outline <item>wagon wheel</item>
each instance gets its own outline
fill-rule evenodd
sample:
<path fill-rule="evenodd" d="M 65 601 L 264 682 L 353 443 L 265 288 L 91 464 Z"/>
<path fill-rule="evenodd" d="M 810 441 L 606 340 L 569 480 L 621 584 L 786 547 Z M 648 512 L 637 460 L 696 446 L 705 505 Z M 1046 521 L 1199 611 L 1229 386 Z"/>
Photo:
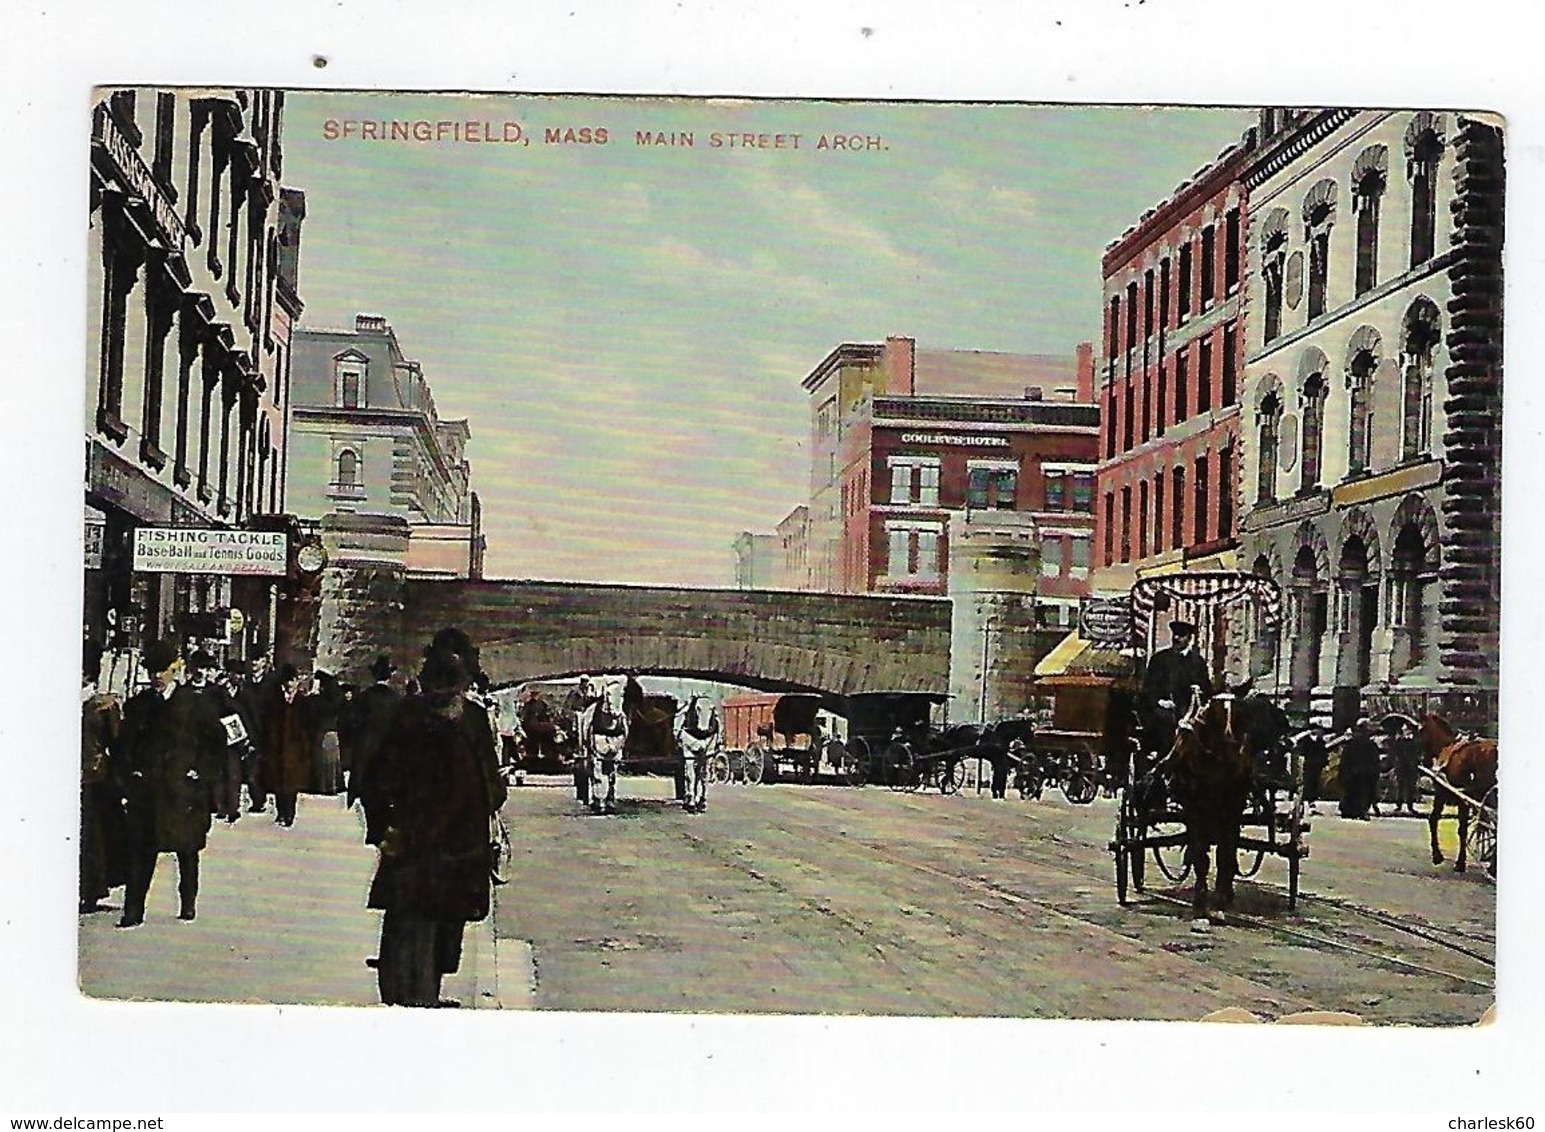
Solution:
<path fill-rule="evenodd" d="M 1140 893 L 1143 889 L 1144 861 L 1142 839 L 1143 832 L 1130 790 L 1123 788 L 1117 812 L 1113 845 L 1115 861 L 1118 902 L 1124 906 L 1128 903 L 1128 885 Z"/>
<path fill-rule="evenodd" d="M 966 784 L 967 770 L 964 759 L 950 759 L 944 761 L 940 769 L 940 789 L 943 794 L 953 794 L 957 792 Z"/>
<path fill-rule="evenodd" d="M 706 770 L 707 781 L 711 784 L 718 785 L 727 784 L 731 778 L 730 756 L 723 752 L 715 753 L 709 760 Z"/>
<path fill-rule="evenodd" d="M 1302 857 L 1307 853 L 1307 848 L 1304 844 L 1305 826 L 1305 807 L 1304 796 L 1301 790 L 1295 795 L 1289 816 L 1287 851 L 1289 860 L 1289 911 L 1296 909 L 1298 898 Z"/>
<path fill-rule="evenodd" d="M 1091 803 L 1098 793 L 1098 781 L 1093 769 L 1091 756 L 1085 751 L 1069 753 L 1070 766 L 1062 783 L 1062 791 L 1069 802 L 1082 805 Z"/>
<path fill-rule="evenodd" d="M 1142 842 L 1147 830 L 1146 822 L 1140 812 L 1137 799 L 1135 761 L 1128 766 L 1128 781 L 1121 793 L 1121 803 L 1118 813 L 1124 814 L 1127 825 L 1127 838 L 1132 850 L 1128 853 L 1132 887 L 1139 892 L 1144 891 L 1146 857 Z"/>
<path fill-rule="evenodd" d="M 1021 773 L 1018 780 L 1021 797 L 1027 799 L 1040 800 L 1043 795 L 1045 784 L 1038 762 L 1032 763 L 1027 762 L 1021 766 Z M 1027 753 L 1027 759 L 1033 759 L 1034 755 Z"/>
<path fill-rule="evenodd" d="M 1274 792 L 1268 790 L 1258 792 L 1253 801 L 1256 815 L 1262 820 L 1267 842 L 1277 844 L 1276 807 Z M 1263 847 L 1255 850 L 1255 859 L 1248 868 L 1239 866 L 1236 851 L 1236 877 L 1247 879 L 1257 875 L 1265 859 L 1266 851 Z"/>
<path fill-rule="evenodd" d="M 743 767 L 744 782 L 748 785 L 758 785 L 763 781 L 765 765 L 765 753 L 759 744 L 753 744 L 747 751 L 744 758 Z"/>
<path fill-rule="evenodd" d="M 1118 903 L 1124 907 L 1128 902 L 1129 861 L 1130 855 L 1127 838 L 1126 801 L 1124 795 L 1117 814 L 1112 845 L 1114 857 Z"/>
<path fill-rule="evenodd" d="M 842 754 L 842 743 L 837 740 L 832 740 L 837 752 L 832 759 L 834 765 L 843 765 L 843 773 L 848 786 L 862 786 L 868 783 L 872 761 L 868 743 L 861 737 L 854 737 Z"/>
<path fill-rule="evenodd" d="M 903 741 L 889 744 L 884 753 L 884 764 L 888 774 L 888 787 L 894 791 L 902 791 L 916 788 L 911 781 L 913 772 L 911 751 Z"/>
<path fill-rule="evenodd" d="M 1485 796 L 1481 810 L 1476 816 L 1470 835 L 1470 853 L 1479 861 L 1485 864 L 1488 876 L 1495 877 L 1497 869 L 1497 815 L 1498 797 L 1497 786 L 1492 786 Z"/>

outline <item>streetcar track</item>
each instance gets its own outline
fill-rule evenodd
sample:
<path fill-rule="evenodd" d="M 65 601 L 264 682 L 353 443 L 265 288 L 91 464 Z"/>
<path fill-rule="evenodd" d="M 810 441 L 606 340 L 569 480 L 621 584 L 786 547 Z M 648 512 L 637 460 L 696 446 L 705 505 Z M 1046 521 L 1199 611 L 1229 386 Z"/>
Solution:
<path fill-rule="evenodd" d="M 1421 972 L 1490 991 L 1495 989 L 1494 981 L 1486 982 L 1401 957 L 1369 949 L 1358 944 L 1305 931 L 1302 927 L 1284 924 L 1231 911 L 1229 920 L 1354 954 L 1388 965 Z M 1494 974 L 1495 960 L 1404 924 L 1355 904 L 1301 892 L 1300 899 L 1312 899 L 1422 938 L 1448 952 L 1467 956 L 1485 967 Z M 833 843 L 860 845 L 899 864 L 959 882 L 992 889 L 1000 896 L 1007 890 L 993 882 L 974 877 L 952 874 L 900 857 L 891 846 L 877 844 L 861 838 L 842 838 Z M 1097 877 L 1065 855 L 1057 853 L 1061 867 L 1041 858 L 1018 857 L 1026 865 L 1044 868 L 1081 881 L 1105 881 L 1103 874 Z M 1027 897 L 1032 903 L 1060 915 L 1131 940 L 1135 937 L 1092 923 L 1034 897 Z M 1163 902 L 1189 908 L 1190 902 L 1162 892 L 1150 891 L 1144 894 Z M 853 813 L 833 800 L 807 795 L 808 799 L 844 815 Z M 1041 840 L 1065 847 L 1075 844 L 1053 832 Z M 1259 887 L 1285 896 L 1286 890 L 1262 881 Z M 1334 925 L 1315 921 L 1322 929 L 1350 934 Z M 1474 942 L 1483 942 L 1456 930 L 1449 933 Z"/>

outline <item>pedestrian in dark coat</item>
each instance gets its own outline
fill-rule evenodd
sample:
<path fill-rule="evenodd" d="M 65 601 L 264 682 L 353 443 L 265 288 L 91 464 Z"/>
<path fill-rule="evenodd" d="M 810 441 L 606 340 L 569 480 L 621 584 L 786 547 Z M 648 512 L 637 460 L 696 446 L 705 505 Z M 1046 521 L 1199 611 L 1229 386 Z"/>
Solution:
<path fill-rule="evenodd" d="M 377 657 L 370 670 L 376 682 L 354 695 L 351 707 L 350 743 L 352 768 L 349 773 L 347 798 L 350 805 L 358 800 L 364 813 L 366 824 L 365 840 L 369 844 L 378 844 L 385 828 L 386 804 L 373 777 L 378 756 L 392 725 L 403 696 L 389 683 L 395 668 L 388 655 L 383 653 Z"/>
<path fill-rule="evenodd" d="M 188 682 L 183 690 L 196 696 L 221 724 L 226 740 L 218 771 L 209 779 L 210 805 L 214 816 L 233 823 L 240 815 L 241 759 L 247 736 L 233 699 L 218 678 L 219 670 L 218 663 L 212 655 L 199 649 L 188 658 Z"/>
<path fill-rule="evenodd" d="M 990 758 L 992 770 L 990 797 L 997 799 L 1005 799 L 1009 772 L 1012 768 L 1020 763 L 1024 745 L 1016 738 L 1007 745 L 994 745 L 990 750 Z"/>
<path fill-rule="evenodd" d="M 441 978 L 458 969 L 465 923 L 483 920 L 489 912 L 495 844 L 490 836 L 491 822 L 506 798 L 506 787 L 498 768 L 492 731 L 485 710 L 465 698 L 474 676 L 463 656 L 444 647 L 430 649 L 419 677 L 423 693 L 402 702 L 370 773 L 386 806 L 386 829 L 380 843 L 380 861 L 367 903 L 384 912 L 377 968 L 382 1003 L 415 1006 L 439 1006 Z"/>
<path fill-rule="evenodd" d="M 1376 801 L 1380 771 L 1381 754 L 1372 734 L 1371 722 L 1365 718 L 1357 721 L 1350 736 L 1342 747 L 1339 772 L 1343 795 L 1339 810 L 1342 817 L 1366 820 Z"/>
<path fill-rule="evenodd" d="M 279 674 L 271 670 L 267 656 L 258 656 L 251 661 L 251 675 L 236 694 L 237 704 L 249 732 L 250 741 L 244 757 L 243 774 L 250 796 L 248 812 L 263 812 L 266 808 L 269 789 L 265 783 L 264 771 L 268 747 L 267 723 L 282 695 Z"/>
<path fill-rule="evenodd" d="M 194 919 L 199 875 L 199 857 L 211 826 L 209 784 L 222 769 L 226 732 L 204 700 L 179 684 L 183 663 L 173 642 L 159 641 L 145 651 L 145 666 L 152 674 L 152 685 L 126 702 L 119 749 L 130 856 L 125 905 L 119 927 L 133 927 L 143 922 L 146 899 L 159 852 L 176 852 L 179 866 L 180 919 Z"/>
<path fill-rule="evenodd" d="M 1297 736 L 1296 747 L 1300 760 L 1305 802 L 1312 807 L 1318 802 L 1321 793 L 1323 775 L 1329 756 L 1325 741 L 1318 729 L 1311 728 Z"/>
<path fill-rule="evenodd" d="M 1404 723 L 1390 743 L 1396 784 L 1396 809 L 1404 808 L 1411 814 L 1415 815 L 1418 796 L 1417 783 L 1418 769 L 1422 760 L 1423 748 L 1414 728 Z"/>
<path fill-rule="evenodd" d="M 276 822 L 286 827 L 294 826 L 298 794 L 309 787 L 312 770 L 312 736 L 306 699 L 303 693 L 304 677 L 288 662 L 279 671 L 280 694 L 271 704 L 265 727 L 266 743 L 264 778 L 267 786 L 276 798 Z"/>
<path fill-rule="evenodd" d="M 81 784 L 79 909 L 83 914 L 102 910 L 101 903 L 113 886 L 125 880 L 121 851 L 121 811 L 112 780 L 113 752 L 121 728 L 122 707 L 116 696 L 96 691 L 101 669 L 102 646 L 90 640 L 84 642 L 82 702 L 82 773 Z"/>

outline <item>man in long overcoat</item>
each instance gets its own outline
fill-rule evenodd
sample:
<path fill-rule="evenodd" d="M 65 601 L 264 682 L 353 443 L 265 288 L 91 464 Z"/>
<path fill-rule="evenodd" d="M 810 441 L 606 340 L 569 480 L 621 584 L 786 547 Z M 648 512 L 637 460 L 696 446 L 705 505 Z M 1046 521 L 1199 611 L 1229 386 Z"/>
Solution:
<path fill-rule="evenodd" d="M 83 914 L 102 910 L 100 902 L 114 885 L 124 882 L 121 848 L 121 812 L 113 781 L 113 753 L 121 729 L 122 706 L 117 697 L 97 690 L 101 669 L 102 645 L 88 639 L 83 645 L 81 787 L 79 909 Z"/>
<path fill-rule="evenodd" d="M 389 683 L 395 667 L 384 652 L 375 659 L 370 670 L 376 681 L 355 695 L 352 700 L 349 721 L 351 756 L 347 798 L 350 805 L 357 801 L 361 804 L 366 823 L 365 839 L 368 844 L 377 845 L 385 828 L 386 806 L 375 780 L 377 758 L 390 729 L 403 696 Z"/>
<path fill-rule="evenodd" d="M 294 826 L 298 794 L 309 788 L 313 769 L 313 734 L 310 727 L 310 712 L 302 691 L 305 680 L 292 663 L 281 666 L 279 674 L 280 694 L 270 703 L 265 728 L 266 744 L 264 778 L 268 789 L 276 798 L 276 822 L 287 827 Z"/>
<path fill-rule="evenodd" d="M 1339 775 L 1343 795 L 1339 810 L 1342 817 L 1366 820 L 1370 811 L 1376 805 L 1380 772 L 1381 753 L 1374 739 L 1371 722 L 1366 718 L 1359 718 L 1341 749 Z"/>
<path fill-rule="evenodd" d="M 244 775 L 250 796 L 249 813 L 263 812 L 266 808 L 269 789 L 264 776 L 269 747 L 268 722 L 282 693 L 279 675 L 271 669 L 268 657 L 259 655 L 251 661 L 251 675 L 236 694 L 237 705 L 248 728 L 250 740 L 247 757 L 244 761 Z"/>
<path fill-rule="evenodd" d="M 118 754 L 128 830 L 129 860 L 125 905 L 119 926 L 128 928 L 143 923 L 146 899 L 159 852 L 176 852 L 179 870 L 180 919 L 194 919 L 199 878 L 199 858 L 211 826 L 209 785 L 222 770 L 226 735 L 223 726 L 204 700 L 181 685 L 182 660 L 174 643 L 160 640 L 146 649 L 144 661 L 153 683 L 126 702 Z"/>
<path fill-rule="evenodd" d="M 367 903 L 384 912 L 377 970 L 382 1003 L 413 1006 L 439 1006 L 441 979 L 458 969 L 465 923 L 483 920 L 489 912 L 494 857 L 490 823 L 507 796 L 486 711 L 465 698 L 475 673 L 464 657 L 447 646 L 430 648 L 419 677 L 422 692 L 401 702 L 371 772 L 385 806 L 385 831 L 380 842 L 380 861 Z"/>
<path fill-rule="evenodd" d="M 1212 688 L 1206 662 L 1195 648 L 1196 628 L 1191 623 L 1178 620 L 1170 622 L 1171 645 L 1154 653 L 1145 671 L 1142 694 L 1146 744 L 1150 752 L 1162 755 L 1171 748 L 1178 719 L 1190 708 L 1194 688 L 1200 688 L 1203 698 L 1211 696 Z"/>

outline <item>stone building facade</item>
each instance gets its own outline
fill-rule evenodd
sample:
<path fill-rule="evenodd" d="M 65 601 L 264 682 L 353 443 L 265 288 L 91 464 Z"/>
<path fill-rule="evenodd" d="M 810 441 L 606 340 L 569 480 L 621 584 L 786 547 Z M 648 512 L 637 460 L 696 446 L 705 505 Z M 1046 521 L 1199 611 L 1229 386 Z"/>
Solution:
<path fill-rule="evenodd" d="M 88 315 L 89 363 L 86 412 L 86 567 L 84 634 L 108 647 L 107 680 L 132 679 L 134 652 L 151 639 L 170 635 L 239 657 L 273 648 L 274 581 L 186 573 L 146 574 L 133 571 L 134 532 L 144 527 L 240 529 L 283 510 L 291 328 L 301 311 L 297 280 L 304 196 L 281 186 L 284 94 L 260 89 L 177 90 L 142 88 L 100 91 L 92 115 L 89 212 Z"/>
<path fill-rule="evenodd" d="M 286 482 L 291 509 L 302 518 L 318 519 L 331 512 L 397 516 L 407 521 L 411 535 L 406 567 L 412 575 L 480 577 L 484 547 L 479 504 L 470 484 L 471 472 L 465 449 L 472 433 L 466 420 L 441 420 L 421 365 L 405 356 L 386 318 L 360 313 L 351 329 L 299 328 L 295 333 L 290 448 Z"/>
<path fill-rule="evenodd" d="M 1495 706 L 1500 586 L 1501 265 L 1503 156 L 1500 125 L 1482 116 L 1424 111 L 1273 110 L 1262 112 L 1259 147 L 1244 175 L 1251 204 L 1239 507 L 1243 564 L 1285 588 L 1287 616 L 1282 632 L 1245 633 L 1259 685 L 1282 692 L 1297 711 L 1345 726 L 1358 713 L 1458 693 Z"/>

